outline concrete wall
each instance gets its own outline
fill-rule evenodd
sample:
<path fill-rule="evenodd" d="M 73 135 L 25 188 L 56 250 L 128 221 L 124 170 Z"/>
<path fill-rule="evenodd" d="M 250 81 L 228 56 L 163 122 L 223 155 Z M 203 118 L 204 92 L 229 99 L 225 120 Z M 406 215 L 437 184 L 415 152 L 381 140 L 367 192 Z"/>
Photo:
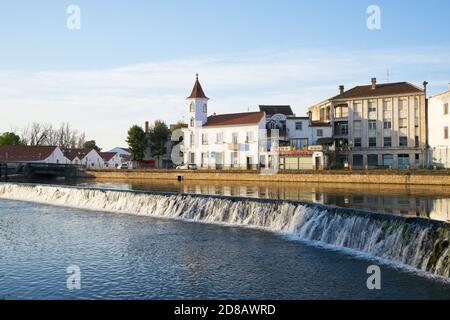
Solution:
<path fill-rule="evenodd" d="M 444 173 L 400 173 L 392 171 L 336 172 L 293 173 L 280 173 L 276 175 L 263 175 L 256 172 L 240 171 L 180 171 L 166 171 L 162 170 L 142 171 L 120 171 L 116 170 L 106 171 L 94 171 L 86 172 L 92 177 L 106 179 L 150 179 L 177 180 L 180 175 L 185 180 L 228 181 L 255 181 L 278 182 L 302 182 L 331 183 L 340 184 L 344 183 L 381 184 L 398 184 L 421 185 L 450 185 L 450 174 Z"/>

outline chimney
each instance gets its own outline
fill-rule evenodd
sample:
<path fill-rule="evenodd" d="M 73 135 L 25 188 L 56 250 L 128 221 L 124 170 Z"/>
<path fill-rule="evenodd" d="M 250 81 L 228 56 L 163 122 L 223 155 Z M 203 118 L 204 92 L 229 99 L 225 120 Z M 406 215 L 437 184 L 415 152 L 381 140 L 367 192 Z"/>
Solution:
<path fill-rule="evenodd" d="M 376 78 L 372 78 L 371 81 L 371 86 L 372 90 L 375 90 L 377 86 L 377 80 Z"/>
<path fill-rule="evenodd" d="M 424 90 L 425 98 L 427 98 L 427 87 L 428 83 L 429 82 L 425 81 L 423 83 Z"/>
<path fill-rule="evenodd" d="M 147 120 L 145 123 L 145 133 L 149 133 L 149 123 Z"/>
<path fill-rule="evenodd" d="M 343 94 L 345 90 L 345 89 L 344 85 L 341 85 L 340 84 L 339 89 L 340 94 Z"/>

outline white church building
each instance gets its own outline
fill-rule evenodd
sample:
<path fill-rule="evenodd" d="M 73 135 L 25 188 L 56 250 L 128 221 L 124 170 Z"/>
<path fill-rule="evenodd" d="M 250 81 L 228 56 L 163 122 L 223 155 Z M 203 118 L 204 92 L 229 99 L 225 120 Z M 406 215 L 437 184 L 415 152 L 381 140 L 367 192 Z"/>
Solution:
<path fill-rule="evenodd" d="M 266 125 L 265 112 L 253 112 L 215 115 L 208 116 L 208 103 L 209 99 L 205 94 L 197 77 L 191 95 L 187 98 L 188 108 L 188 128 L 184 130 L 184 147 L 182 148 L 185 164 L 194 164 L 200 169 L 233 169 L 252 170 L 268 166 L 271 161 L 271 153 L 264 150 L 263 142 L 268 140 L 264 137 L 259 136 L 265 133 Z"/>

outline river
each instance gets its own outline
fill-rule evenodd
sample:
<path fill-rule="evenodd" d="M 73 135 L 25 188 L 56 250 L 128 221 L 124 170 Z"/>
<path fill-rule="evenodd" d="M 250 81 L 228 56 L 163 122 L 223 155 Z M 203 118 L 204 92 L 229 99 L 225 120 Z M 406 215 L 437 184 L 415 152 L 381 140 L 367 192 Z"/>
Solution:
<path fill-rule="evenodd" d="M 157 191 L 175 191 L 176 185 L 185 191 L 186 185 L 152 184 L 137 182 L 118 182 L 114 183 L 83 181 L 84 189 L 59 187 L 0 185 L 0 287 L 0 299 L 450 299 L 450 282 L 441 277 L 431 276 L 435 272 L 448 274 L 448 261 L 442 256 L 433 272 L 419 271 L 419 266 L 426 266 L 435 249 L 426 244 L 428 239 L 439 239 L 440 230 L 448 228 L 441 223 L 409 221 L 400 216 L 392 220 L 359 211 L 328 211 L 321 207 L 265 202 L 247 202 L 237 199 L 161 195 L 107 191 L 89 188 L 142 189 Z M 367 285 L 367 267 L 377 264 L 381 269 L 381 290 L 368 290 Z M 76 266 L 81 272 L 81 290 L 68 290 L 67 283 L 69 266 Z M 202 185 L 188 184 L 194 193 Z M 381 236 L 378 231 L 384 229 L 385 235 Z"/>

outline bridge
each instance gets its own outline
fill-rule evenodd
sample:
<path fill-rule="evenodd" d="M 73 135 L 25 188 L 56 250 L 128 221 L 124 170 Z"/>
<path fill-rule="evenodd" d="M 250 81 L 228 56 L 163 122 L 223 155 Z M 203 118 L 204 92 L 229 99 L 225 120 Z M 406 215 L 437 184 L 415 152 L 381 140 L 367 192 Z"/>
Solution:
<path fill-rule="evenodd" d="M 52 178 L 59 177 L 71 178 L 77 177 L 79 173 L 83 170 L 83 167 L 79 165 L 65 164 L 39 163 L 25 163 L 21 162 L 17 163 L 0 164 L 0 177 L 3 179 L 9 175 L 9 176 L 13 175 L 11 174 L 18 175 L 25 177 L 48 177 Z"/>

